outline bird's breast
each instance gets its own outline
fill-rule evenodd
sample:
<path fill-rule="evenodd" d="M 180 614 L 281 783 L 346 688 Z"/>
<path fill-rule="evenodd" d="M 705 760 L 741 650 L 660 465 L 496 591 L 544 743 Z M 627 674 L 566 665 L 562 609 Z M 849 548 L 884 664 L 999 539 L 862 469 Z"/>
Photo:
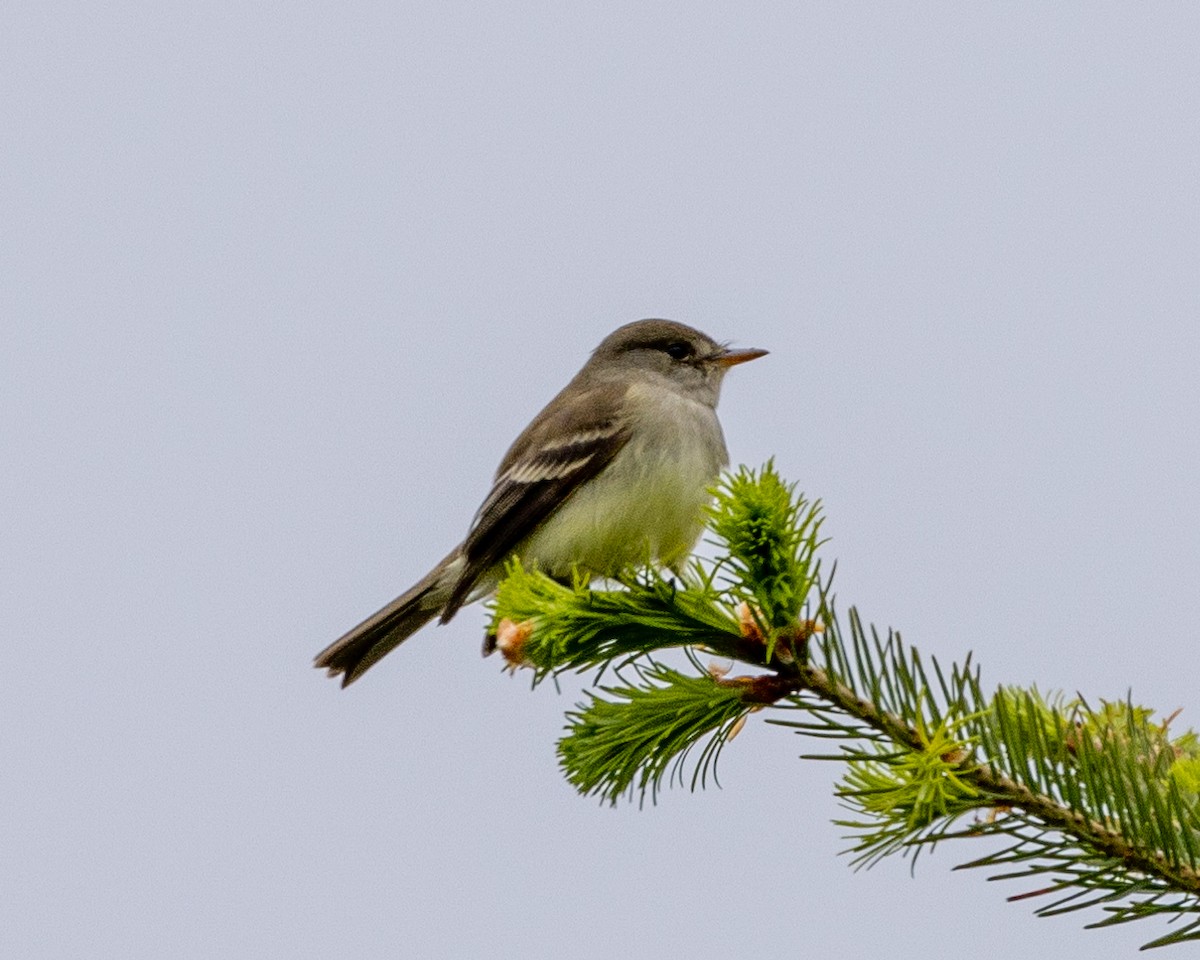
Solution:
<path fill-rule="evenodd" d="M 567 576 L 575 566 L 600 577 L 653 560 L 672 567 L 689 554 L 704 527 L 703 509 L 711 499 L 709 490 L 727 461 L 726 447 L 714 409 L 704 404 L 673 396 L 655 398 L 652 404 L 634 402 L 630 440 L 598 475 L 571 494 L 518 551 L 524 561 L 534 563 L 553 576 Z"/>

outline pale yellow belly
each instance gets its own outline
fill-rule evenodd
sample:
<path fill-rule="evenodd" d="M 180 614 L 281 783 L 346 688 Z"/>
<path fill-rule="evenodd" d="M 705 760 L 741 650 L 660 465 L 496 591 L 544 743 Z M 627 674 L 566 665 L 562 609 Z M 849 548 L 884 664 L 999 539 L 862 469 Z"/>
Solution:
<path fill-rule="evenodd" d="M 696 432 L 681 431 L 676 424 L 666 423 L 661 430 L 641 431 L 596 478 L 583 484 L 517 551 L 523 560 L 555 576 L 568 576 L 574 565 L 598 577 L 652 561 L 674 567 L 691 552 L 704 526 L 703 509 L 711 500 L 709 491 L 725 462 L 724 446 L 714 419 L 698 423 Z"/>

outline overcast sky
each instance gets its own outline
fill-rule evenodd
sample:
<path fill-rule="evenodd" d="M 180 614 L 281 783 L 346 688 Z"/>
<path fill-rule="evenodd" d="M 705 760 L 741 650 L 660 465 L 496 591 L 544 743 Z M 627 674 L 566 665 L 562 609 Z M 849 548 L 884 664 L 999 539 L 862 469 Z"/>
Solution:
<path fill-rule="evenodd" d="M 772 355 L 729 374 L 720 408 L 734 463 L 776 464 L 826 506 L 840 602 L 946 660 L 975 651 L 987 681 L 1135 699 L 1200 726 L 1196 663 L 1200 612 L 1200 56 L 1200 12 L 1186 4 L 820 4 L 106 3 L 7 2 L 0 14 L 0 633 L 3 637 L 0 954 L 18 959 L 894 956 L 1122 956 L 1165 927 L 1082 932 L 1100 913 L 1042 921 L 1004 898 L 1028 888 L 949 869 L 981 851 L 944 846 L 911 876 L 899 860 L 856 875 L 843 856 L 831 767 L 797 759 L 815 746 L 755 718 L 722 758 L 722 790 L 668 792 L 656 808 L 603 808 L 574 794 L 557 771 L 553 743 L 581 684 L 531 691 L 479 655 L 482 609 L 420 634 L 345 692 L 310 667 L 315 652 L 422 575 L 463 533 L 508 442 L 615 325 L 644 316 L 666 316 Z"/>

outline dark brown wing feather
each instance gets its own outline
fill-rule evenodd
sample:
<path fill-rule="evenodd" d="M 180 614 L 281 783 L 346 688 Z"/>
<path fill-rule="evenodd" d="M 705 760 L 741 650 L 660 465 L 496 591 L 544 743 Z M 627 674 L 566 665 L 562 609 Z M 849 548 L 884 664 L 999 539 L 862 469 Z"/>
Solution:
<path fill-rule="evenodd" d="M 501 561 L 583 483 L 597 475 L 627 442 L 629 434 L 618 416 L 626 387 L 609 383 L 578 393 L 565 405 L 562 394 L 543 411 L 516 440 L 501 463 L 492 488 L 478 512 L 461 550 L 467 563 L 442 612 L 441 621 L 446 623 L 466 600 L 479 577 Z"/>

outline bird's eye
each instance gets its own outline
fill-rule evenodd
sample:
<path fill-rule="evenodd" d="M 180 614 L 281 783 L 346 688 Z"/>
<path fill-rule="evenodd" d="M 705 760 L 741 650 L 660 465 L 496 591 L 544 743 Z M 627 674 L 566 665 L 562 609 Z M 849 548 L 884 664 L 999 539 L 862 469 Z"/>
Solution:
<path fill-rule="evenodd" d="M 694 352 L 693 348 L 689 343 L 682 341 L 677 341 L 667 344 L 664 348 L 665 352 L 674 360 L 683 360 L 691 356 Z"/>

